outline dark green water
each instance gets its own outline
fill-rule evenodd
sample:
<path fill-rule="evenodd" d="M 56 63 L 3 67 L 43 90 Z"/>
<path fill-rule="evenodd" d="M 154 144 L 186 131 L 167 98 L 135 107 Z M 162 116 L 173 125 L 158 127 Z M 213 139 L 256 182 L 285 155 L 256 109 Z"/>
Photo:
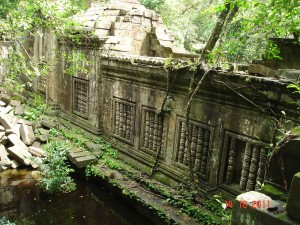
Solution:
<path fill-rule="evenodd" d="M 120 200 L 114 197 L 104 190 L 97 186 L 82 180 L 77 181 L 77 190 L 72 193 L 49 197 L 42 193 L 36 184 L 31 173 L 27 171 L 7 171 L 4 173 L 0 173 L 0 218 L 3 217 L 9 218 L 10 222 L 14 222 L 17 224 L 54 225 L 154 225 L 148 220 Z"/>

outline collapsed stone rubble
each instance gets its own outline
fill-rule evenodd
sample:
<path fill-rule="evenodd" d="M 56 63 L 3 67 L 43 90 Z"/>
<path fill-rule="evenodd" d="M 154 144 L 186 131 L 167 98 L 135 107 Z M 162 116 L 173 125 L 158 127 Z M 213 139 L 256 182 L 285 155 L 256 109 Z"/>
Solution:
<path fill-rule="evenodd" d="M 0 171 L 12 168 L 14 169 L 23 166 L 34 168 L 38 168 L 38 162 L 41 161 L 41 158 L 46 156 L 46 152 L 40 148 L 41 143 L 45 143 L 49 136 L 49 126 L 48 129 L 44 129 L 41 123 L 29 121 L 21 118 L 24 113 L 24 105 L 18 100 L 10 100 L 9 96 L 5 94 L 0 94 Z"/>

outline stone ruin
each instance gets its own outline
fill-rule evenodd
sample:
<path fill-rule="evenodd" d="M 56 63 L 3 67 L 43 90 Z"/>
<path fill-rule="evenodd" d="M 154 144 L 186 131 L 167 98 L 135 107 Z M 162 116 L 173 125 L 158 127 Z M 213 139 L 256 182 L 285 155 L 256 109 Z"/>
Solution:
<path fill-rule="evenodd" d="M 173 37 L 163 24 L 159 15 L 141 5 L 135 0 L 123 0 L 104 5 L 93 4 L 83 15 L 78 15 L 73 18 L 82 23 L 81 27 L 86 33 L 86 37 L 82 37 L 80 43 L 73 42 L 67 38 L 58 39 L 48 30 L 44 29 L 42 38 L 36 36 L 28 41 L 28 46 L 34 46 L 32 53 L 35 59 L 48 63 L 51 69 L 48 78 L 37 82 L 36 90 L 48 95 L 53 108 L 59 110 L 61 117 L 95 134 L 107 137 L 118 150 L 123 158 L 143 167 L 152 167 L 158 148 L 162 146 L 157 175 L 164 182 L 180 182 L 183 178 L 188 176 L 187 143 L 185 120 L 185 110 L 188 99 L 189 78 L 187 69 L 172 72 L 171 76 L 176 77 L 168 99 L 169 112 L 165 114 L 163 125 L 159 111 L 166 93 L 166 73 L 163 67 L 165 59 L 171 54 L 184 64 L 188 58 L 196 57 L 173 46 Z M 267 64 L 257 62 L 243 71 L 229 71 L 221 70 L 210 75 L 204 82 L 194 99 L 190 116 L 192 163 L 202 187 L 214 187 L 230 195 L 237 195 L 246 191 L 258 190 L 262 182 L 268 180 L 282 186 L 282 178 L 278 176 L 278 165 L 273 165 L 277 173 L 271 174 L 265 168 L 276 126 L 277 115 L 284 111 L 286 116 L 284 119 L 292 121 L 292 126 L 299 125 L 297 105 L 300 103 L 298 95 L 285 87 L 296 79 L 289 77 L 280 77 L 277 67 L 269 68 Z M 293 165 L 287 172 L 286 176 L 290 182 L 294 174 L 300 170 L 299 163 L 300 157 L 294 146 L 290 151 L 285 151 L 284 162 Z M 77 53 L 85 55 L 86 60 L 76 60 Z M 58 61 L 52 62 L 56 55 L 60 57 Z M 200 77 L 202 71 L 198 71 L 196 76 Z M 66 73 L 72 69 L 73 74 Z"/>

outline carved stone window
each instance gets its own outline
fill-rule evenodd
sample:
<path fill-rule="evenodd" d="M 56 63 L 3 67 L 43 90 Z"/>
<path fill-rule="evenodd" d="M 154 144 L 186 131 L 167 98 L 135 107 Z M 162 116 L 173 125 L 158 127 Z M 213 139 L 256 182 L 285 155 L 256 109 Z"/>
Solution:
<path fill-rule="evenodd" d="M 89 81 L 87 80 L 77 78 L 73 78 L 73 113 L 78 115 L 84 118 L 86 118 L 88 117 L 88 113 L 89 95 Z"/>
<path fill-rule="evenodd" d="M 194 168 L 201 177 L 206 178 L 208 170 L 209 162 L 209 157 L 212 127 L 194 121 L 190 121 L 190 136 L 189 141 L 190 139 L 191 155 L 191 160 Z M 175 161 L 177 163 L 184 166 L 188 166 L 187 146 L 188 139 L 186 136 L 186 126 L 185 121 L 179 119 L 178 132 L 178 136 L 177 149 Z"/>
<path fill-rule="evenodd" d="M 142 150 L 149 153 L 155 153 L 157 152 L 160 147 L 161 149 L 161 156 L 165 155 L 164 154 L 164 150 L 165 142 L 164 144 L 165 124 L 163 124 L 163 123 L 161 115 L 160 115 L 152 109 L 146 108 L 144 108 L 143 113 L 143 118 L 144 122 L 142 124 L 143 128 L 141 129 L 143 130 L 142 134 Z"/>
<path fill-rule="evenodd" d="M 114 99 L 114 136 L 130 144 L 133 144 L 133 140 L 134 134 L 133 135 L 134 130 L 135 110 L 135 104 L 130 102 L 118 99 Z"/>
<path fill-rule="evenodd" d="M 268 152 L 268 148 L 266 148 L 266 144 L 261 142 L 254 139 L 248 138 L 244 136 L 238 135 L 228 132 L 226 132 L 224 146 L 226 154 L 223 173 L 222 182 L 229 185 L 233 188 L 238 189 L 242 191 L 249 191 L 258 189 L 260 187 L 259 183 L 263 183 L 264 179 L 265 172 Z"/>

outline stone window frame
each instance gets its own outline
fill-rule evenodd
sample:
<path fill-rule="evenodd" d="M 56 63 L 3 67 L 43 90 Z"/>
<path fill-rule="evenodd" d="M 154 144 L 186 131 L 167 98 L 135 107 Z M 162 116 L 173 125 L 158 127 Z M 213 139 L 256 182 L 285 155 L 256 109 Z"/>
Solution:
<path fill-rule="evenodd" d="M 78 77 L 74 77 L 73 75 L 72 84 L 72 108 L 73 114 L 74 114 L 81 117 L 85 119 L 88 119 L 89 111 L 89 91 L 90 93 L 89 86 L 90 86 L 89 83 L 90 83 L 89 80 L 83 79 Z M 75 109 L 76 93 L 75 86 L 75 82 L 78 82 L 83 83 L 87 85 L 87 109 L 85 114 L 83 114 Z"/>
<path fill-rule="evenodd" d="M 156 155 L 156 151 L 153 151 L 145 147 L 143 147 L 145 135 L 146 117 L 146 111 L 149 111 L 157 114 L 158 110 L 152 107 L 147 106 L 143 105 L 142 108 L 141 122 L 140 126 L 141 126 L 140 145 L 140 150 L 150 155 L 154 156 Z M 169 119 L 168 114 L 165 113 L 164 116 L 165 116 L 164 121 L 164 131 L 162 136 L 163 146 L 160 153 L 160 159 L 165 159 L 167 143 L 168 125 Z"/>
<path fill-rule="evenodd" d="M 134 145 L 134 139 L 136 120 L 136 103 L 131 101 L 126 100 L 115 96 L 113 96 L 112 107 L 112 136 L 117 139 L 128 144 L 132 146 Z M 116 116 L 116 103 L 119 103 L 131 106 L 133 107 L 133 120 L 132 134 L 130 140 L 127 139 L 115 134 Z"/>
<path fill-rule="evenodd" d="M 218 182 L 220 187 L 225 190 L 236 195 L 245 192 L 245 190 L 239 190 L 241 189 L 234 187 L 240 185 L 235 183 L 233 184 L 226 184 L 226 180 L 225 182 L 227 170 L 226 166 L 228 165 L 229 156 L 230 148 L 228 147 L 229 143 L 229 138 L 235 138 L 240 141 L 263 148 L 267 149 L 267 157 L 266 164 L 268 160 L 268 154 L 270 150 L 270 147 L 268 143 L 264 142 L 261 141 L 256 138 L 241 134 L 236 133 L 228 130 L 225 130 L 224 134 L 223 139 L 221 150 L 222 155 L 221 156 L 221 161 L 219 177 L 219 182 Z M 240 178 L 240 180 L 242 175 L 241 173 Z"/>
<path fill-rule="evenodd" d="M 185 165 L 176 161 L 177 154 L 179 150 L 180 144 L 180 138 L 181 128 L 180 126 L 182 122 L 185 123 L 185 118 L 181 116 L 177 116 L 176 121 L 176 125 L 175 136 L 174 141 L 175 141 L 173 153 L 172 158 L 172 165 L 186 172 L 188 168 L 189 167 Z M 212 153 L 213 149 L 213 140 L 214 130 L 215 128 L 211 125 L 192 119 L 190 119 L 189 123 L 190 123 L 195 126 L 195 125 L 203 129 L 209 130 L 210 133 L 208 146 L 209 146 L 208 150 L 207 159 L 207 165 L 211 164 L 210 163 Z M 211 168 L 207 168 L 206 171 L 205 175 L 198 173 L 197 172 L 197 176 L 198 176 L 205 181 L 207 181 L 209 177 L 210 169 Z"/>

